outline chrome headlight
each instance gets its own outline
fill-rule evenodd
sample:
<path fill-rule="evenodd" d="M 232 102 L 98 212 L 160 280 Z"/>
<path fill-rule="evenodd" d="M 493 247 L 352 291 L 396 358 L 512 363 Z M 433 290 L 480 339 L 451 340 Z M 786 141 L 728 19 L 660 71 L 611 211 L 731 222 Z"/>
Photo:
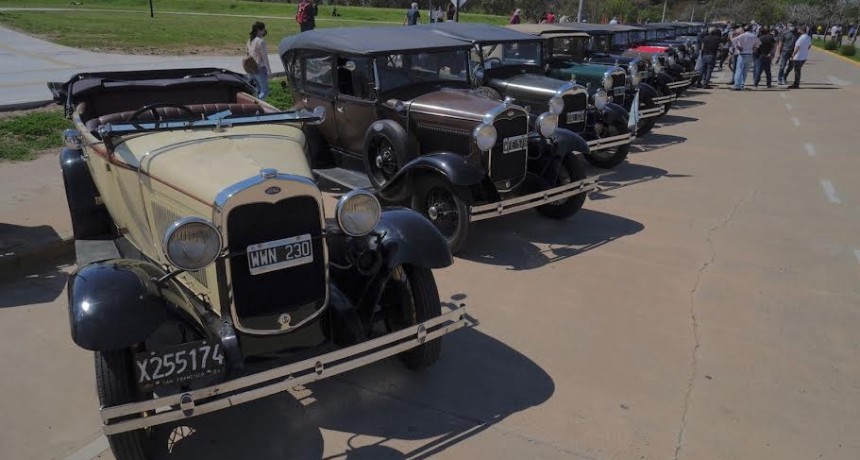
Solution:
<path fill-rule="evenodd" d="M 542 136 L 547 137 L 551 137 L 554 133 L 558 125 L 558 115 L 549 112 L 545 112 L 538 117 L 536 121 L 539 130 Z"/>
<path fill-rule="evenodd" d="M 564 109 L 564 102 L 562 97 L 554 96 L 549 101 L 549 112 L 553 114 L 558 115 L 562 113 Z"/>
<path fill-rule="evenodd" d="M 596 92 L 593 96 L 593 101 L 596 108 L 600 110 L 604 109 L 609 100 L 609 97 L 606 92 L 601 89 Z"/>
<path fill-rule="evenodd" d="M 603 88 L 607 91 L 611 91 L 613 87 L 613 83 L 611 74 L 608 73 L 604 75 L 603 84 Z"/>
<path fill-rule="evenodd" d="M 652 57 L 652 61 L 653 67 L 655 74 L 658 74 L 662 72 L 662 65 L 660 62 L 659 58 L 655 55 L 653 56 Z"/>
<path fill-rule="evenodd" d="M 335 208 L 335 215 L 337 223 L 341 230 L 349 236 L 359 236 L 367 234 L 376 226 L 380 219 L 382 210 L 379 202 L 375 196 L 369 192 L 364 190 L 354 190 L 340 197 Z"/>
<path fill-rule="evenodd" d="M 163 251 L 170 264 L 180 269 L 189 271 L 200 270 L 215 261 L 221 252 L 223 240 L 221 234 L 213 224 L 207 220 L 197 217 L 186 217 L 176 221 L 168 227 L 163 239 Z"/>
<path fill-rule="evenodd" d="M 641 81 L 641 77 L 634 67 L 630 66 L 632 67 L 629 67 L 631 84 L 634 86 L 638 86 L 639 85 Z"/>
<path fill-rule="evenodd" d="M 489 124 L 482 124 L 473 129 L 473 137 L 478 147 L 482 151 L 488 151 L 496 144 L 497 136 L 497 132 L 494 126 Z"/>
<path fill-rule="evenodd" d="M 674 57 L 672 56 L 667 56 L 666 60 L 669 66 L 671 66 L 675 65 L 676 61 Z"/>

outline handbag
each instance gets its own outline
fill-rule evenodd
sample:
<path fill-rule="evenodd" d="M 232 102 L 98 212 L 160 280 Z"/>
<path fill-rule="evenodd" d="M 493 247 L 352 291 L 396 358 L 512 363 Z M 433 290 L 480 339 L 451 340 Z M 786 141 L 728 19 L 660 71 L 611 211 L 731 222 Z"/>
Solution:
<path fill-rule="evenodd" d="M 249 74 L 255 74 L 259 72 L 259 68 L 257 63 L 252 56 L 248 55 L 242 59 L 242 66 L 245 71 Z"/>

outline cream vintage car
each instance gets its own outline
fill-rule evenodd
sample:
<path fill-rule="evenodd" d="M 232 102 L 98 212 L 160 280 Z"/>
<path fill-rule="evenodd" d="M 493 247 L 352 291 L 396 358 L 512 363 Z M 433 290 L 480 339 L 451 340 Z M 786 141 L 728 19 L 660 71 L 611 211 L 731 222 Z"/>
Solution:
<path fill-rule="evenodd" d="M 64 105 L 76 128 L 63 134 L 66 144 L 60 160 L 76 242 L 78 268 L 68 281 L 71 335 L 76 345 L 95 352 L 95 375 L 104 429 L 117 460 L 144 458 L 153 427 L 243 403 L 395 355 L 412 369 L 431 365 L 440 355 L 440 337 L 466 324 L 462 307 L 443 314 L 432 270 L 453 262 L 444 237 L 422 215 L 407 209 L 382 209 L 375 196 L 359 189 L 339 198 L 332 223 L 324 217 L 323 197 L 308 167 L 303 127 L 324 121 L 324 110 L 283 112 L 251 96 L 253 88 L 244 76 L 220 69 L 172 70 L 81 74 L 64 83 L 49 83 L 56 101 Z"/>

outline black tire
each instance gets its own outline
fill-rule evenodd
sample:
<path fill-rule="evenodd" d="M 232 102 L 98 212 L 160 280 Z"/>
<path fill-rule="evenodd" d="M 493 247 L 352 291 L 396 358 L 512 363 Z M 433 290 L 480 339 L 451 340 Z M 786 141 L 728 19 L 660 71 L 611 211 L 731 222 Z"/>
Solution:
<path fill-rule="evenodd" d="M 72 225 L 74 239 L 80 240 L 101 239 L 109 239 L 115 237 L 115 225 L 105 206 L 97 203 L 96 198 L 99 194 L 81 151 L 66 149 L 61 153 L 60 158 L 63 182 Z"/>
<path fill-rule="evenodd" d="M 481 86 L 476 88 L 476 92 L 480 95 L 492 100 L 497 101 L 501 101 L 503 99 L 499 92 L 491 87 L 485 86 Z"/>
<path fill-rule="evenodd" d="M 544 178 L 547 182 L 549 187 L 551 188 L 585 179 L 586 175 L 584 167 L 572 152 L 566 155 L 559 168 L 548 168 L 553 177 Z M 539 213 L 543 216 L 558 220 L 565 219 L 575 214 L 583 207 L 587 193 L 581 193 L 576 195 L 543 205 L 536 208 Z"/>
<path fill-rule="evenodd" d="M 637 127 L 636 136 L 637 138 L 642 137 L 646 135 L 652 131 L 656 123 L 658 117 L 651 117 L 640 121 Z"/>
<path fill-rule="evenodd" d="M 383 294 L 382 303 L 383 310 L 386 314 L 386 323 L 390 331 L 395 331 L 418 324 L 441 315 L 441 304 L 434 276 L 430 269 L 409 265 L 405 265 L 396 268 L 390 278 Z M 428 367 L 437 361 L 441 352 L 441 338 L 430 341 L 426 341 L 421 345 L 399 354 L 398 357 L 407 368 L 416 370 Z"/>
<path fill-rule="evenodd" d="M 102 407 L 112 406 L 139 401 L 144 398 L 138 393 L 134 383 L 134 373 L 130 349 L 124 349 L 110 352 L 95 352 L 95 370 L 97 390 L 100 403 Z M 107 436 L 114 456 L 118 460 L 143 460 L 147 459 L 146 442 L 146 430 L 142 429 Z"/>
<path fill-rule="evenodd" d="M 406 164 L 417 156 L 417 149 L 406 133 L 404 129 L 395 123 L 384 123 L 381 130 L 371 132 L 365 142 L 365 167 L 371 184 L 377 189 L 383 188 L 400 170 Z"/>
<path fill-rule="evenodd" d="M 630 144 L 629 143 L 610 149 L 594 151 L 585 156 L 586 160 L 594 166 L 605 169 L 610 169 L 622 163 L 627 157 L 629 153 Z M 620 135 L 622 131 L 611 125 L 608 129 L 609 137 Z"/>
<path fill-rule="evenodd" d="M 469 207 L 462 197 L 466 196 L 466 191 L 454 186 L 440 175 L 429 175 L 420 179 L 417 185 L 416 192 L 412 195 L 411 208 L 428 218 L 446 239 L 450 250 L 454 255 L 464 247 L 468 237 L 469 223 Z"/>

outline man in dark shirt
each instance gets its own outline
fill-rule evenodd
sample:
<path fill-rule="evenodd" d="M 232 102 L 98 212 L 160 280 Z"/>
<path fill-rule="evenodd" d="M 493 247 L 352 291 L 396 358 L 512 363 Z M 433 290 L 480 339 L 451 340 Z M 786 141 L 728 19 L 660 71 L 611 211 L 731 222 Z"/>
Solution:
<path fill-rule="evenodd" d="M 712 28 L 706 36 L 702 38 L 702 58 L 703 70 L 702 81 L 705 89 L 711 89 L 711 79 L 714 68 L 716 64 L 716 57 L 719 50 L 722 39 L 721 34 L 716 28 Z"/>
<path fill-rule="evenodd" d="M 420 21 L 420 13 L 418 9 L 418 3 L 411 3 L 411 9 L 407 11 L 406 16 L 404 20 L 404 25 L 417 25 Z"/>
<path fill-rule="evenodd" d="M 761 77 L 762 71 L 764 71 L 766 78 L 766 84 L 767 88 L 772 88 L 772 78 L 771 69 L 773 54 L 775 50 L 776 40 L 766 27 L 762 27 L 759 39 L 761 44 L 754 53 L 754 71 L 753 73 L 754 87 L 758 87 Z"/>
<path fill-rule="evenodd" d="M 301 18 L 296 18 L 300 20 L 300 31 L 302 32 L 315 29 L 315 17 L 317 14 L 317 7 L 313 0 L 302 0 L 299 4 L 299 9 Z"/>
<path fill-rule="evenodd" d="M 798 36 L 796 27 L 789 25 L 786 31 L 781 34 L 779 38 L 779 42 L 776 54 L 779 58 L 778 85 L 786 85 L 787 74 L 791 72 L 793 66 L 791 62 L 791 58 Z"/>

